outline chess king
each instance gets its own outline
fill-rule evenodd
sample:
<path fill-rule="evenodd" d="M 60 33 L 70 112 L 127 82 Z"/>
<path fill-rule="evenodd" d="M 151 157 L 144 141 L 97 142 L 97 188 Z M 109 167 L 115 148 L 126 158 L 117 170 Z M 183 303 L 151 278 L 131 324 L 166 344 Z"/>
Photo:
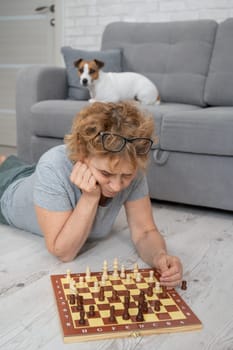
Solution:
<path fill-rule="evenodd" d="M 0 190 L 1 206 L 0 219 L 2 223 L 8 224 L 44 236 L 48 251 L 63 261 L 69 261 L 75 258 L 88 238 L 102 238 L 108 235 L 121 207 L 124 206 L 133 242 L 141 258 L 149 265 L 158 269 L 161 274 L 160 282 L 166 286 L 174 286 L 180 283 L 182 279 L 182 265 L 179 258 L 168 254 L 165 242 L 154 221 L 145 173 L 149 155 L 154 139 L 154 122 L 151 116 L 139 109 L 135 104 L 127 102 L 113 103 L 106 103 L 96 102 L 80 111 L 74 119 L 71 131 L 65 138 L 65 144 L 52 148 L 41 157 L 36 167 L 24 164 L 16 157 L 0 157 Z"/>

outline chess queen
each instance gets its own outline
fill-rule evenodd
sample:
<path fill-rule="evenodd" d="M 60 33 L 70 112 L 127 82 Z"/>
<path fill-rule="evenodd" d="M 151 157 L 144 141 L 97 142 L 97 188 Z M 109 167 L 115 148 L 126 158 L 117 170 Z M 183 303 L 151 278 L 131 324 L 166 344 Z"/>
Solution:
<path fill-rule="evenodd" d="M 65 138 L 65 144 L 52 148 L 41 157 L 36 167 L 22 163 L 17 157 L 1 158 L 0 174 L 1 222 L 25 230 L 42 235 L 45 239 L 47 250 L 63 261 L 70 261 L 76 257 L 85 243 L 90 238 L 103 238 L 109 234 L 121 207 L 124 206 L 128 221 L 133 243 L 142 259 L 151 266 L 159 269 L 161 273 L 161 284 L 168 286 L 174 286 L 180 283 L 182 278 L 182 266 L 178 257 L 170 256 L 167 252 L 164 239 L 158 230 L 154 221 L 145 173 L 149 155 L 154 141 L 154 119 L 130 102 L 110 103 L 96 102 L 81 110 L 74 119 L 71 131 Z"/>

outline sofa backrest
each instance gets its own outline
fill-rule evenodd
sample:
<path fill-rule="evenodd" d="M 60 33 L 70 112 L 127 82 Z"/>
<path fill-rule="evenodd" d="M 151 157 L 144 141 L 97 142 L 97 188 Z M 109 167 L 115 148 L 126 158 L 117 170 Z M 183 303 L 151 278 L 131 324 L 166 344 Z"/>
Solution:
<path fill-rule="evenodd" d="M 105 29 L 102 38 L 102 49 L 122 48 L 123 71 L 134 71 L 145 75 L 155 83 L 159 90 L 162 101 L 167 102 L 185 103 L 204 106 L 204 89 L 214 42 L 216 33 L 217 23 L 212 20 L 201 20 L 197 21 L 188 21 L 161 23 L 139 23 L 117 22 L 109 24 Z"/>
<path fill-rule="evenodd" d="M 213 106 L 233 106 L 233 18 L 230 18 L 219 24 L 217 32 L 215 44 L 210 65 L 209 73 L 206 81 L 205 98 L 206 103 Z"/>

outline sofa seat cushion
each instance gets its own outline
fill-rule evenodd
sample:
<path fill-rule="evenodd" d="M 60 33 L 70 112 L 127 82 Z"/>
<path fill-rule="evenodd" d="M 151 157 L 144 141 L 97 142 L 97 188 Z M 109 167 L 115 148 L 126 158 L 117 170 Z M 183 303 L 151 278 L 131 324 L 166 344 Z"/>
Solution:
<path fill-rule="evenodd" d="M 233 107 L 211 107 L 194 111 L 180 112 L 174 111 L 163 116 L 161 128 L 160 143 L 161 149 L 169 151 L 187 152 L 201 154 L 233 156 Z"/>
<path fill-rule="evenodd" d="M 172 102 L 194 104 L 201 106 L 205 105 L 203 97 L 205 84 L 212 52 L 217 26 L 217 22 L 210 20 L 200 20 L 198 21 L 181 21 L 165 23 L 126 23 L 112 23 L 107 26 L 103 34 L 102 44 L 102 48 L 106 49 L 119 48 L 123 48 L 123 71 L 134 71 L 145 75 L 153 81 L 157 86 L 163 102 Z"/>
<path fill-rule="evenodd" d="M 233 18 L 230 18 L 225 21 L 219 24 L 214 48 L 205 90 L 205 100 L 209 105 L 216 106 L 233 106 L 233 41 Z"/>
<path fill-rule="evenodd" d="M 161 104 L 149 105 L 142 105 L 142 108 L 144 108 L 154 114 L 159 113 L 163 114 L 162 115 L 173 112 L 186 111 L 191 111 L 200 110 L 200 107 L 193 105 L 178 103 L 159 103 Z"/>
<path fill-rule="evenodd" d="M 89 103 L 85 101 L 57 100 L 48 100 L 40 102 L 33 105 L 31 109 L 32 117 L 32 131 L 34 135 L 44 137 L 63 138 L 66 133 L 69 132 L 72 124 L 72 122 L 75 116 L 82 108 Z"/>
<path fill-rule="evenodd" d="M 185 111 L 196 110 L 200 108 L 196 106 L 192 105 L 173 103 L 162 103 L 158 105 L 141 105 L 141 108 L 146 110 L 150 112 L 153 116 L 155 123 L 155 133 L 158 138 L 158 147 L 160 143 L 160 137 L 162 121 L 163 115 L 174 111 Z"/>

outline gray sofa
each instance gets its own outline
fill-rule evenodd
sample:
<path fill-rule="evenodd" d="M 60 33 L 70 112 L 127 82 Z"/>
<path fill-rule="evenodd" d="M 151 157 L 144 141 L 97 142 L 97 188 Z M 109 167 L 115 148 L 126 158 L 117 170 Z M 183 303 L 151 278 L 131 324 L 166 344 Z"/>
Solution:
<path fill-rule="evenodd" d="M 148 179 L 151 198 L 229 210 L 233 210 L 233 18 L 220 23 L 208 20 L 161 23 L 130 23 L 120 22 L 109 24 L 103 33 L 101 50 L 105 52 L 117 49 L 121 51 L 121 66 L 123 71 L 134 71 L 142 73 L 156 83 L 160 92 L 162 104 L 153 106 L 141 106 L 150 110 L 154 115 L 159 142 L 158 149 L 151 151 L 151 159 L 148 171 Z M 68 68 L 34 66 L 21 70 L 17 80 L 16 105 L 18 149 L 18 156 L 30 162 L 36 162 L 40 155 L 52 146 L 62 143 L 64 134 L 69 131 L 73 116 L 89 102 L 82 97 L 78 100 L 68 98 L 72 83 L 69 78 Z"/>

